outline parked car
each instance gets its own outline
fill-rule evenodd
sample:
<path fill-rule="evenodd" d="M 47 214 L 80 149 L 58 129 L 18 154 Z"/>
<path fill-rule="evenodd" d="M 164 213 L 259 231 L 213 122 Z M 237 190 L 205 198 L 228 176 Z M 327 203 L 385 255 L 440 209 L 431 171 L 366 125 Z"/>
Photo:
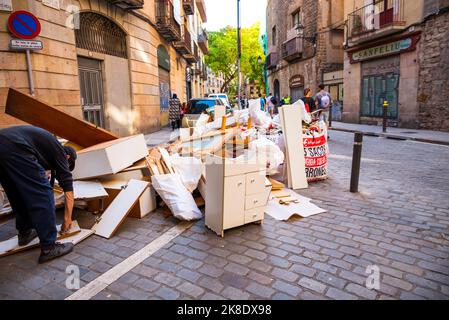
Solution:
<path fill-rule="evenodd" d="M 221 99 L 217 98 L 195 98 L 197 99 L 192 99 L 188 101 L 187 107 L 187 111 L 185 115 L 182 123 L 183 127 L 193 127 L 200 116 L 200 115 L 204 113 L 209 114 L 213 116 L 214 112 L 214 107 L 217 105 L 225 105 Z M 232 108 L 227 106 L 226 107 L 226 114 L 232 113 Z"/>
<path fill-rule="evenodd" d="M 216 93 L 212 94 L 209 94 L 209 98 L 218 98 L 222 100 L 224 105 L 231 107 L 231 105 L 228 98 L 227 94 L 221 93 L 214 94 Z"/>

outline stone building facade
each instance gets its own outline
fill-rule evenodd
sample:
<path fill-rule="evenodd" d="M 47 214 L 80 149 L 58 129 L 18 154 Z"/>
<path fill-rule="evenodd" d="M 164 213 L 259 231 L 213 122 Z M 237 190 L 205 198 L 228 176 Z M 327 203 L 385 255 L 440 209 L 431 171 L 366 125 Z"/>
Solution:
<path fill-rule="evenodd" d="M 345 48 L 344 89 L 345 93 L 343 121 L 349 122 L 381 125 L 383 112 L 383 102 L 387 100 L 389 125 L 407 128 L 426 128 L 436 130 L 447 130 L 448 106 L 447 100 L 448 66 L 448 33 L 447 14 L 440 10 L 447 5 L 447 0 L 418 0 L 414 1 L 400 0 L 345 0 L 345 14 L 347 18 Z"/>
<path fill-rule="evenodd" d="M 207 38 L 203 37 L 202 23 L 206 20 L 206 11 L 203 0 L 21 0 L 13 0 L 11 8 L 0 7 L 0 128 L 21 123 L 4 113 L 8 86 L 29 92 L 30 88 L 27 76 L 27 66 L 24 52 L 11 50 L 8 43 L 15 37 L 8 30 L 7 21 L 12 11 L 27 10 L 37 16 L 41 24 L 41 34 L 35 39 L 43 42 L 43 49 L 31 53 L 32 76 L 35 88 L 35 96 L 76 117 L 83 118 L 122 136 L 140 132 L 145 133 L 155 131 L 168 122 L 168 99 L 171 93 L 176 92 L 182 101 L 205 92 L 204 55 L 207 50 Z"/>
<path fill-rule="evenodd" d="M 267 51 L 266 66 L 268 70 L 268 90 L 279 98 L 289 94 L 294 102 L 302 96 L 304 88 L 311 88 L 315 93 L 319 84 L 325 82 L 335 101 L 343 99 L 343 52 L 344 30 L 343 0 L 268 0 L 267 9 Z"/>
<path fill-rule="evenodd" d="M 418 95 L 418 106 L 419 110 L 418 119 L 419 127 L 424 129 L 435 130 L 449 131 L 449 0 L 430 2 L 427 11 L 427 17 L 424 22 L 423 28 L 422 39 L 419 55 L 420 65 Z"/>

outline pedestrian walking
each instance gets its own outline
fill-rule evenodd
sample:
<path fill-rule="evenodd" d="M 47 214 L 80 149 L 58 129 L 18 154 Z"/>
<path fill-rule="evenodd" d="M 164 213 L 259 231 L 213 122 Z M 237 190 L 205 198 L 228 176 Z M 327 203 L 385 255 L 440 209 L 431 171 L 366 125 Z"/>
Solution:
<path fill-rule="evenodd" d="M 312 98 L 312 92 L 310 88 L 305 88 L 304 91 L 304 97 L 303 97 L 300 99 L 304 102 L 306 110 L 310 113 L 316 110 L 315 98 Z"/>
<path fill-rule="evenodd" d="M 169 102 L 170 106 L 169 107 L 169 119 L 173 132 L 175 128 L 179 129 L 180 127 L 181 117 L 182 113 L 180 100 L 178 98 L 176 93 L 175 92 Z"/>
<path fill-rule="evenodd" d="M 325 88 L 323 84 L 320 84 L 319 87 L 320 90 L 316 95 L 315 99 L 317 107 L 321 112 L 320 120 L 324 121 L 326 123 L 327 129 L 329 126 L 329 115 L 330 107 L 332 104 L 332 99 L 329 93 L 323 89 Z M 329 139 L 329 134 L 328 137 Z"/>
<path fill-rule="evenodd" d="M 73 243 L 56 243 L 57 235 L 53 186 L 56 177 L 65 195 L 65 211 L 61 232 L 65 232 L 70 229 L 72 222 L 72 214 L 74 201 L 72 172 L 75 166 L 76 152 L 72 147 L 67 146 L 63 147 L 51 133 L 43 129 L 32 126 L 15 126 L 0 130 L 0 182 L 10 202 L 12 209 L 16 216 L 16 228 L 18 232 L 18 246 L 25 246 L 38 237 L 40 241 L 41 252 L 38 262 L 42 263 L 67 254 L 73 250 Z M 47 178 L 46 171 L 51 171 L 51 180 Z"/>
<path fill-rule="evenodd" d="M 260 107 L 261 111 L 262 111 L 266 112 L 267 110 L 266 103 L 266 99 L 261 95 L 263 94 L 259 94 Z"/>
<path fill-rule="evenodd" d="M 273 117 L 275 107 L 277 103 L 277 101 L 276 97 L 273 96 L 271 92 L 267 98 L 268 111 L 271 117 Z"/>

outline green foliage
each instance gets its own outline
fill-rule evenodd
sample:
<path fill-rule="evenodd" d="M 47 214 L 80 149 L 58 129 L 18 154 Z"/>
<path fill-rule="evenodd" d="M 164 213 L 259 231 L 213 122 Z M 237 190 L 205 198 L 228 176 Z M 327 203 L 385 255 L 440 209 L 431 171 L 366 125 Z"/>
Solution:
<path fill-rule="evenodd" d="M 206 57 L 206 62 L 214 73 L 221 73 L 224 75 L 225 82 L 222 91 L 226 92 L 230 90 L 237 78 L 237 29 L 229 26 L 218 31 L 209 33 L 209 53 Z M 241 28 L 242 44 L 241 69 L 242 75 L 242 79 L 252 80 L 256 80 L 260 83 L 264 83 L 263 70 L 263 64 L 265 60 L 263 50 L 259 42 L 260 25 L 257 23 L 249 28 Z M 259 65 L 259 56 L 263 61 Z"/>

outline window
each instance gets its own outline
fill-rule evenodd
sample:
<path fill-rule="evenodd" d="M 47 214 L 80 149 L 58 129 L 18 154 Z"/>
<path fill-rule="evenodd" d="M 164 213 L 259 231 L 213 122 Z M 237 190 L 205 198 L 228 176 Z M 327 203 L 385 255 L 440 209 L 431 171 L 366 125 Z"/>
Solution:
<path fill-rule="evenodd" d="M 301 14 L 300 9 L 298 10 L 292 14 L 293 22 L 293 28 L 297 28 L 296 27 L 301 24 L 301 16 L 300 16 Z"/>
<path fill-rule="evenodd" d="M 272 31 L 272 45 L 276 45 L 277 39 L 277 33 L 276 26 L 273 26 Z"/>

